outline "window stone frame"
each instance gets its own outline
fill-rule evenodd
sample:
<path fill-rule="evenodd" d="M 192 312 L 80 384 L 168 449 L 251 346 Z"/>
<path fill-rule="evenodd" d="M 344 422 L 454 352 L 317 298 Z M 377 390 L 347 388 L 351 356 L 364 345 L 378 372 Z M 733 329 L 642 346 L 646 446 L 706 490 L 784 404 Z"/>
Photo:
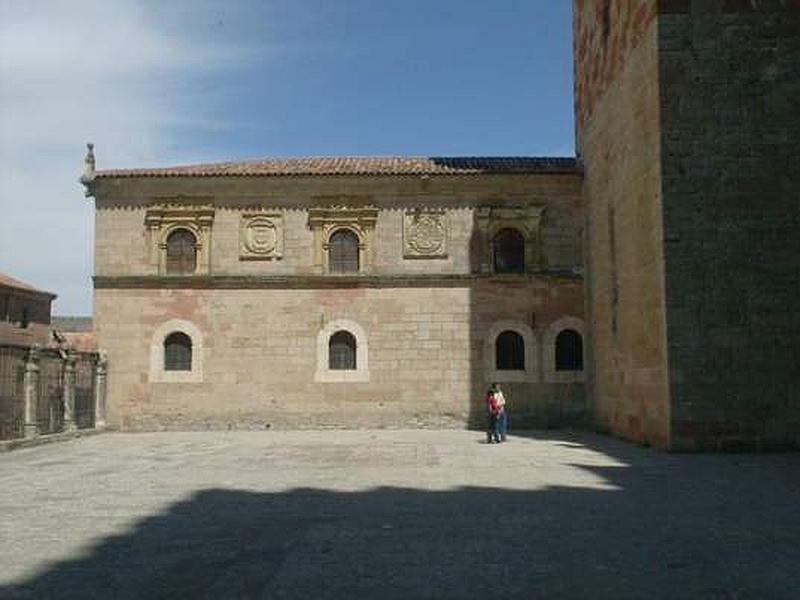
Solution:
<path fill-rule="evenodd" d="M 584 383 L 586 379 L 586 328 L 583 320 L 573 316 L 565 316 L 551 323 L 545 331 L 543 338 L 543 369 L 545 381 L 551 383 Z M 581 336 L 583 352 L 583 370 L 577 371 L 557 371 L 555 362 L 556 356 L 555 349 L 556 338 L 560 332 L 568 329 L 574 330 Z"/>
<path fill-rule="evenodd" d="M 202 334 L 198 327 L 190 321 L 179 319 L 172 319 L 161 324 L 152 335 L 150 347 L 149 383 L 203 383 L 203 359 L 204 347 Z M 167 337 L 174 332 L 182 332 L 190 338 L 192 345 L 192 362 L 190 371 L 165 371 L 164 356 L 164 344 Z"/>
<path fill-rule="evenodd" d="M 525 245 L 525 263 L 524 274 L 531 274 L 539 271 L 544 267 L 544 263 L 541 250 L 541 222 L 547 207 L 541 205 L 512 207 L 478 206 L 475 211 L 475 219 L 480 241 L 480 272 L 486 274 L 494 274 L 493 239 L 503 229 L 509 228 L 517 230 L 522 234 Z M 520 276 L 520 273 L 503 273 L 498 276 Z"/>
<path fill-rule="evenodd" d="M 316 383 L 365 383 L 370 381 L 368 358 L 368 342 L 365 330 L 356 322 L 346 319 L 337 319 L 329 322 L 320 330 L 317 336 L 317 367 L 314 378 Z M 341 330 L 347 331 L 356 339 L 356 370 L 333 370 L 329 368 L 329 342 L 332 335 Z"/>
<path fill-rule="evenodd" d="M 313 233 L 313 271 L 318 274 L 329 274 L 333 276 L 351 276 L 372 273 L 374 265 L 375 226 L 379 210 L 373 206 L 354 207 L 346 206 L 312 207 L 308 212 L 308 225 Z M 329 269 L 329 242 L 331 235 L 340 229 L 348 229 L 355 233 L 359 241 L 359 273 L 331 273 Z"/>
<path fill-rule="evenodd" d="M 169 276 L 174 277 L 210 274 L 210 255 L 211 233 L 215 212 L 214 206 L 209 203 L 198 204 L 198 203 L 187 204 L 171 201 L 152 203 L 146 210 L 145 223 L 150 265 L 159 275 L 166 276 L 167 239 L 172 232 L 181 229 L 189 230 L 195 237 L 196 259 L 195 273 Z"/>
<path fill-rule="evenodd" d="M 511 320 L 502 320 L 494 323 L 488 330 L 484 340 L 484 378 L 487 383 L 493 382 L 504 383 L 536 382 L 539 380 L 538 373 L 538 347 L 535 334 L 529 326 L 523 322 Z M 520 335 L 523 339 L 525 356 L 525 370 L 497 370 L 496 365 L 496 344 L 498 336 L 505 331 L 512 331 Z"/>

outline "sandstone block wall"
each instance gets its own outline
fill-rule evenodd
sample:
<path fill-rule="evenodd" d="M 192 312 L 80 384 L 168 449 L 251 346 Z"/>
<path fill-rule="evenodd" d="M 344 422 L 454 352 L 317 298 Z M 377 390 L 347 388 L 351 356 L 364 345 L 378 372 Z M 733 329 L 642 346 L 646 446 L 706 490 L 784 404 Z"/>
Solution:
<path fill-rule="evenodd" d="M 218 290 L 95 290 L 96 334 L 109 359 L 109 425 L 125 429 L 196 428 L 465 426 L 483 424 L 483 393 L 494 378 L 505 384 L 503 374 L 498 377 L 486 352 L 486 337 L 495 323 L 512 321 L 518 328 L 531 327 L 530 315 L 535 310 L 538 318 L 531 329 L 532 370 L 505 385 L 516 427 L 582 424 L 585 414 L 582 382 L 563 383 L 553 380 L 545 358 L 549 324 L 565 314 L 580 316 L 582 308 L 581 282 L 526 283 L 506 289 L 488 280 L 472 287 Z M 368 380 L 355 382 L 318 381 L 317 373 L 328 352 L 319 353 L 319 336 L 333 322 L 358 325 L 364 334 L 358 344 L 367 346 Z M 167 322 L 185 321 L 196 327 L 195 351 L 201 353 L 200 380 L 184 382 L 159 382 L 152 365 L 153 348 L 164 341 L 157 333 Z"/>
<path fill-rule="evenodd" d="M 800 190 L 800 6 L 797 2 L 761 1 L 744 3 L 688 2 L 659 17 L 663 204 L 665 238 L 667 323 L 671 375 L 673 446 L 687 449 L 723 449 L 728 446 L 785 446 L 800 443 Z"/>
<path fill-rule="evenodd" d="M 797 59 L 800 49 L 800 5 L 792 0 L 758 0 L 739 2 L 717 0 L 575 0 L 576 106 L 578 143 L 585 170 L 587 285 L 587 317 L 591 329 L 589 387 L 597 424 L 625 437 L 679 450 L 721 450 L 731 447 L 797 446 L 800 432 L 799 357 L 800 236 L 797 156 L 800 137 L 800 76 Z"/>
<path fill-rule="evenodd" d="M 150 244 L 145 222 L 148 207 L 158 202 L 211 203 L 214 208 L 210 250 L 210 275 L 307 275 L 313 272 L 313 234 L 308 225 L 308 209 L 313 206 L 348 205 L 372 205 L 379 209 L 376 230 L 374 273 L 395 275 L 471 273 L 477 269 L 474 244 L 476 206 L 516 206 L 541 205 L 546 207 L 541 226 L 541 251 L 547 268 L 570 269 L 582 263 L 581 230 L 582 205 L 580 175 L 574 173 L 512 176 L 497 175 L 433 178 L 429 180 L 407 177 L 371 177 L 304 178 L 241 179 L 206 178 L 200 183 L 181 178 L 110 181 L 102 180 L 97 183 L 95 226 L 95 275 L 102 277 L 159 275 L 150 257 Z M 441 209 L 447 212 L 449 236 L 447 257 L 439 259 L 404 259 L 402 245 L 404 210 L 415 208 Z M 264 209 L 277 210 L 282 215 L 284 235 L 283 255 L 280 260 L 260 261 L 239 260 L 240 214 Z"/>
<path fill-rule="evenodd" d="M 581 424 L 585 419 L 583 373 L 555 372 L 555 336 L 565 328 L 576 329 L 584 336 L 583 312 L 580 172 L 567 173 L 438 177 L 181 178 L 100 179 L 96 185 L 96 232 L 95 327 L 100 348 L 109 354 L 109 425 L 125 429 L 195 428 L 484 426 L 483 392 L 491 382 L 505 383 L 515 427 Z M 153 232 L 146 226 L 152 205 L 201 206 L 206 219 L 214 212 L 209 237 L 207 274 L 176 278 L 163 275 L 153 257 Z M 317 271 L 310 215 L 319 207 L 367 208 L 375 217 L 370 270 L 342 278 Z M 528 273 L 497 276 L 483 272 L 489 253 L 479 222 L 484 208 L 507 210 L 533 206 L 544 208 L 536 240 L 542 262 Z M 408 210 L 441 211 L 447 226 L 447 252 L 433 257 L 408 257 L 404 250 L 404 219 Z M 264 259 L 242 258 L 240 243 L 242 215 L 260 211 L 280 214 L 283 242 L 281 256 Z M 347 373 L 327 371 L 327 341 L 338 328 L 355 334 L 360 351 L 357 370 Z M 163 340 L 171 331 L 182 331 L 193 339 L 196 363 L 190 372 L 163 372 Z M 493 340 L 507 328 L 518 332 L 525 340 L 526 370 L 496 371 Z"/>
<path fill-rule="evenodd" d="M 658 35 L 654 2 L 643 1 L 612 3 L 587 0 L 575 3 L 576 119 L 578 146 L 584 166 L 584 175 L 587 320 L 589 324 L 589 391 L 595 426 L 626 438 L 663 447 L 669 446 L 669 397 L 663 289 L 663 237 L 661 219 L 660 140 L 658 70 Z"/>

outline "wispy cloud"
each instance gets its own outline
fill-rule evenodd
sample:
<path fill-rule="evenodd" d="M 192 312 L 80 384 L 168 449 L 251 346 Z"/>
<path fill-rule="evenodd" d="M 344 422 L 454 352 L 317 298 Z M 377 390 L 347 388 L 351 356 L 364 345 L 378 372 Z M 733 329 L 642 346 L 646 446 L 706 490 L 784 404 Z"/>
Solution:
<path fill-rule="evenodd" d="M 24 3 L 0 0 L 0 269 L 58 294 L 57 313 L 88 313 L 91 309 L 92 204 L 84 198 L 76 180 L 82 168 L 83 142 L 90 140 L 96 142 L 99 166 L 125 166 L 161 164 L 169 160 L 185 161 L 195 157 L 179 151 L 174 136 L 176 129 L 220 129 L 225 123 L 207 101 L 200 101 L 193 91 L 192 79 L 248 61 L 248 51 L 231 44 L 212 44 L 192 34 L 193 22 L 184 20 L 189 11 L 156 11 L 132 0 L 96 0 Z"/>

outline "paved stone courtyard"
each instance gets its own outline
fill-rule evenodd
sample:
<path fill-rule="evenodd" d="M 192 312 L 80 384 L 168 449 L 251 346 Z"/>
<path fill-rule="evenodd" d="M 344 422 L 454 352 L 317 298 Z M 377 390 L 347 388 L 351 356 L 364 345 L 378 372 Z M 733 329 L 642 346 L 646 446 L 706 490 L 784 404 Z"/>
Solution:
<path fill-rule="evenodd" d="M 796 598 L 800 597 L 800 455 L 667 455 L 597 435 L 541 432 L 512 436 L 506 445 L 486 445 L 478 431 L 318 431 L 110 434 L 0 454 L 0 598 L 20 598 Z"/>

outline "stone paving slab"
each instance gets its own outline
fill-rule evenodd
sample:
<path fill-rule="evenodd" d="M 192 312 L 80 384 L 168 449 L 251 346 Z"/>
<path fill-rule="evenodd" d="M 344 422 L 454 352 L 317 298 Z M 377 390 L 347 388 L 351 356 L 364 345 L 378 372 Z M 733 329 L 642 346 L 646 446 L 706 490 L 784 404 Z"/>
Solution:
<path fill-rule="evenodd" d="M 123 434 L 115 433 L 0 454 L 0 598 L 778 598 L 800 598 L 800 455 L 668 455 L 597 435 L 535 432 L 512 436 L 507 444 L 485 445 L 480 433 L 457 431 L 304 431 Z"/>

